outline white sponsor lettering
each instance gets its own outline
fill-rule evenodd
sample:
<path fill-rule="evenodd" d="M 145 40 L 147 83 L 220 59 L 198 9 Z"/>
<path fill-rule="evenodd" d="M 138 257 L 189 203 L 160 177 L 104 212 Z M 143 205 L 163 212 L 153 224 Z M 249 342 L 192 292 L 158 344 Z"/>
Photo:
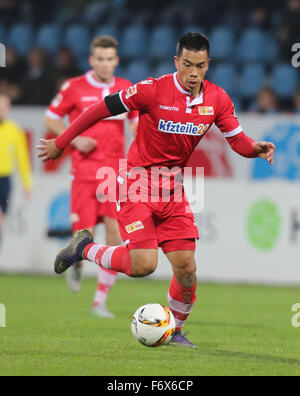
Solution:
<path fill-rule="evenodd" d="M 179 108 L 175 107 L 171 107 L 160 105 L 160 109 L 170 111 L 174 111 L 178 112 L 179 110 Z"/>
<path fill-rule="evenodd" d="M 196 125 L 195 124 L 191 122 L 185 123 L 178 122 L 176 123 L 172 121 L 166 121 L 162 119 L 159 120 L 158 130 L 162 132 L 169 133 L 177 134 L 181 134 L 193 136 L 200 136 L 204 135 L 209 128 L 211 124 L 205 124 L 207 125 L 202 124 Z"/>

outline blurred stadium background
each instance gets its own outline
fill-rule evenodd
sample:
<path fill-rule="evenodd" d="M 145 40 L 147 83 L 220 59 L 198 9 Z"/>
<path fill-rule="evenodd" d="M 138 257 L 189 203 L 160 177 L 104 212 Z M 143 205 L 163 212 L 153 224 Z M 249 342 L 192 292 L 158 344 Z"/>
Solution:
<path fill-rule="evenodd" d="M 92 38 L 98 35 L 109 34 L 117 38 L 120 44 L 120 54 L 122 61 L 118 73 L 134 82 L 140 81 L 147 76 L 155 77 L 174 71 L 173 58 L 177 40 L 182 33 L 195 30 L 205 33 L 211 41 L 212 64 L 207 78 L 224 87 L 234 99 L 238 111 L 256 111 L 270 113 L 286 111 L 300 111 L 300 99 L 296 100 L 296 95 L 299 83 L 299 73 L 291 67 L 291 43 L 298 43 L 300 6 L 299 0 L 240 2 L 236 0 L 223 1 L 219 0 L 203 1 L 194 0 L 182 1 L 178 0 L 152 1 L 146 4 L 133 0 L 92 1 L 80 0 L 53 0 L 46 3 L 32 0 L 6 0 L 0 2 L 0 41 L 7 46 L 7 68 L 0 70 L 0 91 L 8 90 L 16 104 L 37 105 L 45 105 L 49 103 L 62 79 L 73 76 L 88 69 L 89 44 Z M 265 101 L 270 102 L 266 108 L 255 99 L 263 88 L 268 88 L 268 92 L 264 91 Z M 40 73 L 33 73 L 38 68 Z"/>
<path fill-rule="evenodd" d="M 247 161 L 232 153 L 216 129 L 210 132 L 191 160 L 191 167 L 204 166 L 206 178 L 205 193 L 205 211 L 196 217 L 201 235 L 198 252 L 200 278 L 211 280 L 280 283 L 300 283 L 300 272 L 298 262 L 300 235 L 299 181 L 300 173 L 300 112 L 299 69 L 292 66 L 292 44 L 300 42 L 300 0 L 270 1 L 174 0 L 143 2 L 132 0 L 92 1 L 78 0 L 24 1 L 2 0 L 0 4 L 0 42 L 6 46 L 6 68 L 0 68 L 0 93 L 7 93 L 14 103 L 10 118 L 18 122 L 26 132 L 31 153 L 35 187 L 31 200 L 24 201 L 19 183 L 15 183 L 10 213 L 4 233 L 4 242 L 0 251 L 0 271 L 13 272 L 51 272 L 51 261 L 57 250 L 65 241 L 58 238 L 67 236 L 70 229 L 68 213 L 69 164 L 68 153 L 57 163 L 44 166 L 36 159 L 35 146 L 41 137 L 49 136 L 43 124 L 44 111 L 59 87 L 66 79 L 87 71 L 90 40 L 97 35 L 109 34 L 119 39 L 121 63 L 117 74 L 136 82 L 145 78 L 174 72 L 173 58 L 178 38 L 185 31 L 199 31 L 205 33 L 211 41 L 211 65 L 207 78 L 222 87 L 232 96 L 241 122 L 247 134 L 256 139 L 270 139 L 277 144 L 276 164 L 272 169 L 259 160 Z M 157 277 L 169 277 L 170 269 L 162 257 Z M 86 272 L 93 274 L 97 269 L 89 268 Z M 99 240 L 103 236 L 100 227 Z"/>

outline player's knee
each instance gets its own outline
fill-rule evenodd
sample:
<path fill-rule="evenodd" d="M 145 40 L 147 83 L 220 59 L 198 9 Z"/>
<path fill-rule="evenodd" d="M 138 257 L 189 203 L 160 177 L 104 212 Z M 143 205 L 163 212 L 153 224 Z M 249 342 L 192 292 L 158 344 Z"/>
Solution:
<path fill-rule="evenodd" d="M 188 274 L 195 273 L 196 271 L 196 266 L 195 259 L 193 255 L 188 255 L 186 256 L 181 258 L 180 261 L 181 262 L 178 262 L 176 266 L 180 272 L 185 273 L 190 273 Z"/>
<path fill-rule="evenodd" d="M 156 270 L 157 266 L 157 264 L 153 259 L 149 258 L 139 258 L 132 261 L 132 276 L 135 277 L 144 277 L 150 275 Z"/>

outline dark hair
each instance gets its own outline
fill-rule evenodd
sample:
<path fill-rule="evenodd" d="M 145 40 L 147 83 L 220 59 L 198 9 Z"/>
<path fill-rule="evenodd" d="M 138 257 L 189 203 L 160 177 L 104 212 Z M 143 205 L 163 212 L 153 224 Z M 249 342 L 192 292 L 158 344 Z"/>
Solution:
<path fill-rule="evenodd" d="M 104 36 L 101 36 L 94 38 L 91 44 L 91 51 L 92 53 L 94 49 L 99 47 L 104 48 L 115 48 L 117 51 L 118 45 L 118 41 L 114 38 L 110 36 L 106 35 L 102 35 Z"/>
<path fill-rule="evenodd" d="M 207 50 L 209 56 L 210 50 L 210 46 L 208 38 L 204 35 L 200 33 L 190 32 L 182 36 L 179 41 L 177 47 L 177 55 L 179 58 L 182 54 L 184 48 L 188 50 L 195 51 L 200 51 Z"/>

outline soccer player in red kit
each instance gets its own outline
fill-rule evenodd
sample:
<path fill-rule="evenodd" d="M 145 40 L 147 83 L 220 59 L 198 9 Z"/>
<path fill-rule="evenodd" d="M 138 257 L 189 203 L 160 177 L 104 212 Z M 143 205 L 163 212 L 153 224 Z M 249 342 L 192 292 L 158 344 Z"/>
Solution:
<path fill-rule="evenodd" d="M 96 178 L 97 170 L 105 165 L 118 170 L 120 158 L 125 158 L 124 141 L 124 122 L 128 117 L 133 134 L 136 130 L 138 112 L 133 111 L 114 117 L 110 117 L 85 130 L 82 136 L 72 140 L 72 167 L 71 218 L 74 233 L 82 229 L 88 229 L 93 235 L 96 224 L 103 222 L 106 229 L 106 243 L 113 246 L 122 244 L 118 226 L 116 212 L 116 206 L 114 202 L 100 203 L 97 198 L 96 193 L 99 182 Z M 91 105 L 118 91 L 129 88 L 132 84 L 127 80 L 114 76 L 115 70 L 119 62 L 117 52 L 118 42 L 110 36 L 101 36 L 94 39 L 91 45 L 90 65 L 93 69 L 84 75 L 66 81 L 60 91 L 47 110 L 45 121 L 47 128 L 59 136 L 66 128 L 62 118 L 68 114 L 71 123 Z M 113 317 L 106 307 L 107 296 L 116 279 L 117 272 L 111 270 L 100 268 L 98 287 L 95 296 L 92 314 L 103 317 Z M 73 292 L 80 291 L 82 270 L 80 262 L 69 270 L 67 274 L 68 285 Z"/>
<path fill-rule="evenodd" d="M 45 161 L 58 158 L 69 142 L 86 128 L 102 118 L 135 109 L 140 111 L 140 115 L 137 134 L 128 154 L 128 164 L 129 172 L 118 177 L 119 183 L 123 184 L 127 181 L 129 194 L 127 202 L 119 202 L 118 222 L 121 234 L 126 246 L 112 247 L 95 244 L 88 232 L 84 230 L 78 233 L 69 246 L 59 252 L 55 261 L 55 272 L 62 273 L 80 257 L 84 257 L 100 266 L 118 271 L 133 277 L 149 276 L 156 269 L 158 260 L 158 247 L 161 247 L 171 263 L 174 275 L 170 285 L 168 297 L 169 306 L 176 319 L 176 329 L 171 344 L 190 347 L 196 347 L 182 333 L 182 329 L 191 312 L 196 299 L 196 284 L 195 242 L 199 234 L 182 187 L 182 202 L 174 198 L 174 183 L 171 184 L 169 202 L 153 200 L 132 203 L 130 188 L 132 181 L 130 177 L 137 167 L 144 169 L 150 174 L 155 167 L 163 170 L 174 169 L 174 174 L 185 167 L 193 151 L 213 123 L 217 125 L 233 150 L 243 156 L 250 158 L 260 157 L 273 164 L 275 147 L 273 143 L 265 142 L 256 142 L 246 136 L 235 114 L 234 107 L 230 98 L 223 89 L 204 79 L 209 65 L 209 40 L 200 33 L 188 33 L 179 40 L 175 62 L 177 73 L 156 79 L 151 78 L 117 94 L 110 96 L 90 108 L 71 125 L 68 130 L 54 141 L 42 140 L 39 157 Z"/>

